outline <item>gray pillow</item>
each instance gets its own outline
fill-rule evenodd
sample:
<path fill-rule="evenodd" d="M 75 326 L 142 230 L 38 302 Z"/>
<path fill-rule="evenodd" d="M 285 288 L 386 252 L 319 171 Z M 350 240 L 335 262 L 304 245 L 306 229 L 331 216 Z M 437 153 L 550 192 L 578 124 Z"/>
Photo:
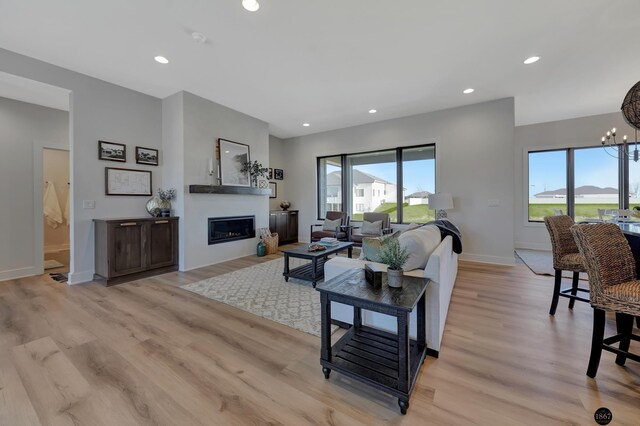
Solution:
<path fill-rule="evenodd" d="M 369 235 L 382 235 L 382 220 L 381 220 L 373 222 L 363 221 L 362 230 L 362 234 Z"/>
<path fill-rule="evenodd" d="M 339 219 L 333 220 L 325 219 L 324 222 L 323 227 L 323 231 L 329 231 L 334 232 L 340 227 L 342 220 L 343 219 Z"/>

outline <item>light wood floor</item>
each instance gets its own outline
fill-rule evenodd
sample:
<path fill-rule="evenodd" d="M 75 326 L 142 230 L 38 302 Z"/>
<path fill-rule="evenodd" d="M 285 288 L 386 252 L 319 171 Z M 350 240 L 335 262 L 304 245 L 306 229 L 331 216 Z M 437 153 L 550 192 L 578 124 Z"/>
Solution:
<path fill-rule="evenodd" d="M 555 319 L 547 315 L 553 278 L 535 276 L 524 266 L 500 267 L 461 263 L 439 359 L 428 358 L 423 367 L 406 416 L 401 416 L 395 399 L 333 373 L 329 382 L 324 379 L 320 368 L 318 338 L 181 290 L 178 286 L 278 257 L 274 255 L 263 258 L 249 257 L 185 273 L 174 273 L 108 288 L 93 284 L 69 287 L 46 276 L 0 282 L 0 425 L 204 425 L 287 424 L 374 425 L 378 424 L 497 425 L 593 424 L 593 412 L 602 405 L 612 409 L 615 425 L 640 425 L 640 365 L 629 361 L 625 368 L 614 364 L 614 354 L 604 353 L 597 381 L 585 376 L 590 343 L 591 308 L 579 302 L 572 313 L 563 298 Z"/>

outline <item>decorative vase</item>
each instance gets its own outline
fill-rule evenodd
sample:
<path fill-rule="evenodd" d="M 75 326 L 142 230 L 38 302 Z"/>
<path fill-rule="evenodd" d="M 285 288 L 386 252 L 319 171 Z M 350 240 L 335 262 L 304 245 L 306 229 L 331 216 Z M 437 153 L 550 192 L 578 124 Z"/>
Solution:
<path fill-rule="evenodd" d="M 283 211 L 287 211 L 288 209 L 291 205 L 291 203 L 287 201 L 283 201 L 280 203 L 280 207 L 281 207 Z"/>
<path fill-rule="evenodd" d="M 261 240 L 260 240 L 257 245 L 257 255 L 258 257 L 262 257 L 266 255 L 266 247 L 265 243 Z"/>
<path fill-rule="evenodd" d="M 387 276 L 388 286 L 394 288 L 402 288 L 403 282 L 403 275 L 404 271 L 402 269 L 398 270 L 391 269 L 387 269 Z"/>
<path fill-rule="evenodd" d="M 160 202 L 163 200 L 160 200 L 158 196 L 153 196 L 147 201 L 146 205 L 146 209 L 149 214 L 153 217 L 160 217 L 161 213 Z"/>

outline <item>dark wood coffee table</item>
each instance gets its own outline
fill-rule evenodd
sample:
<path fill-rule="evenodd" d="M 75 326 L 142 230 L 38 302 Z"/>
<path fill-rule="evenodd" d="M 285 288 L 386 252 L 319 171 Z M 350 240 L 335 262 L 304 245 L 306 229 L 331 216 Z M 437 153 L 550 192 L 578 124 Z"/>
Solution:
<path fill-rule="evenodd" d="M 323 251 L 310 252 L 307 245 L 300 246 L 293 248 L 282 250 L 284 257 L 284 270 L 283 275 L 286 281 L 290 278 L 296 278 L 312 282 L 313 288 L 324 276 L 324 263 L 328 260 L 328 256 L 332 254 L 336 254 L 344 250 L 348 250 L 348 257 L 352 258 L 353 242 L 339 242 L 336 246 L 328 247 Z M 299 267 L 290 269 L 289 262 L 290 257 L 310 260 L 311 262 Z"/>
<path fill-rule="evenodd" d="M 381 289 L 375 289 L 366 282 L 363 269 L 355 269 L 344 273 L 317 286 L 321 299 L 321 355 L 320 360 L 326 380 L 333 370 L 386 392 L 398 398 L 398 402 L 402 414 L 406 414 L 409 404 L 410 396 L 416 382 L 419 371 L 426 355 L 425 292 L 430 280 L 423 278 L 404 276 L 402 289 L 388 288 L 385 272 Z M 353 306 L 354 310 L 353 326 L 331 347 L 331 301 Z M 397 335 L 362 325 L 362 309 L 373 311 L 397 317 Z M 409 319 L 411 311 L 417 307 L 417 340 L 410 340 L 409 335 Z"/>

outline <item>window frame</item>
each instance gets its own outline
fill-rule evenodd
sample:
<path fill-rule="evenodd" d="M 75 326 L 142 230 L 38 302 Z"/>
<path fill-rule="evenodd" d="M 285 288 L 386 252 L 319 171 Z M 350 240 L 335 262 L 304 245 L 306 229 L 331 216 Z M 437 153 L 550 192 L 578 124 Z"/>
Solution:
<path fill-rule="evenodd" d="M 316 193 L 317 209 L 316 207 L 317 220 L 323 220 L 321 213 L 321 208 L 323 201 L 321 197 L 320 185 L 321 181 L 321 161 L 330 158 L 340 157 L 341 159 L 341 200 L 343 210 L 349 210 L 347 193 L 345 174 L 347 166 L 347 157 L 353 155 L 372 154 L 389 151 L 395 151 L 396 163 L 396 186 L 403 189 L 403 151 L 418 148 L 433 148 L 434 172 L 434 188 L 436 193 L 438 188 L 438 176 L 437 143 L 432 141 L 431 143 L 421 144 L 374 150 L 319 156 L 316 159 L 316 172 L 317 177 L 316 184 Z M 403 220 L 403 211 L 404 207 L 403 190 L 396 191 L 397 217 L 397 221 L 390 223 L 397 224 L 406 224 Z"/>
<path fill-rule="evenodd" d="M 531 220 L 529 216 L 529 184 L 530 180 L 529 159 L 530 154 L 535 153 L 566 151 L 566 181 L 567 195 L 566 197 L 567 213 L 571 218 L 575 218 L 575 152 L 579 150 L 600 148 L 603 149 L 601 145 L 588 145 L 590 146 L 566 147 L 539 149 L 528 149 L 524 151 L 524 163 L 527 167 L 523 167 L 524 171 L 524 203 L 525 225 L 536 225 L 543 224 L 544 220 Z M 629 162 L 625 156 L 618 153 L 618 189 L 619 193 L 618 202 L 618 208 L 623 209 L 628 209 L 629 203 Z M 621 143 L 616 146 L 621 146 Z"/>

